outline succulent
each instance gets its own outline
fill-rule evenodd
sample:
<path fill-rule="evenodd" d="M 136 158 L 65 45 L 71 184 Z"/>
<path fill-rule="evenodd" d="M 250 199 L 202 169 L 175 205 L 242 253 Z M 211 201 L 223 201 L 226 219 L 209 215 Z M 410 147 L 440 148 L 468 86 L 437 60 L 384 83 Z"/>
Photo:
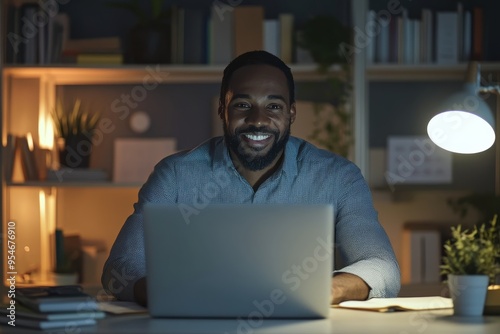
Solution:
<path fill-rule="evenodd" d="M 95 130 L 100 117 L 100 113 L 90 113 L 82 110 L 80 98 L 76 100 L 71 111 L 67 112 L 63 106 L 61 100 L 57 100 L 57 105 L 52 114 L 54 125 L 55 134 L 59 137 L 66 139 L 79 137 L 83 135 L 90 138 Z"/>

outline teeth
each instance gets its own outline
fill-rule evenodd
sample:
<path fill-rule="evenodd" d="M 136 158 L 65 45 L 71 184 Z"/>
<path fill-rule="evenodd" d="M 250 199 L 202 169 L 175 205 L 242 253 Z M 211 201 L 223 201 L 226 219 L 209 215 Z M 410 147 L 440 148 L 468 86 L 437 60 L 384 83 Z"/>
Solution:
<path fill-rule="evenodd" d="M 256 135 L 246 134 L 245 136 L 250 139 L 255 141 L 259 141 L 264 140 L 270 137 L 270 135 Z"/>

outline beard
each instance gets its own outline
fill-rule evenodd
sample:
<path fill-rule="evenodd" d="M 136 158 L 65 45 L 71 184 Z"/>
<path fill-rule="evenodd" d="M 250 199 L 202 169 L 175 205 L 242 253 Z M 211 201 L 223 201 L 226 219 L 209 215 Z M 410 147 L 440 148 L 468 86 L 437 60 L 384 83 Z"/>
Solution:
<path fill-rule="evenodd" d="M 228 130 L 225 120 L 224 121 L 223 127 L 224 133 L 224 137 L 229 147 L 244 167 L 252 171 L 256 171 L 261 170 L 267 167 L 275 160 L 279 153 L 283 151 L 290 135 L 290 124 L 280 139 L 279 135 L 280 135 L 279 131 L 273 130 L 263 127 L 250 126 L 243 129 L 236 129 L 234 135 L 231 135 Z M 271 134 L 275 138 L 269 151 L 263 155 L 259 155 L 259 150 L 252 149 L 253 152 L 245 152 L 242 146 L 241 133 L 248 133 Z"/>

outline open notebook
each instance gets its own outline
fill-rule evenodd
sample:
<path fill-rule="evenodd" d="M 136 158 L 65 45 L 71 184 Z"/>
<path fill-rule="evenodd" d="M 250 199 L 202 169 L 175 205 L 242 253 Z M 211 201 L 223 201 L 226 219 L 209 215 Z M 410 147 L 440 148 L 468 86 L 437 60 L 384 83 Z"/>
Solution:
<path fill-rule="evenodd" d="M 348 301 L 342 302 L 336 307 L 382 312 L 403 311 L 433 310 L 444 309 L 448 309 L 453 307 L 452 299 L 439 296 L 431 296 L 429 297 L 410 297 L 388 298 L 374 298 L 363 301 Z"/>

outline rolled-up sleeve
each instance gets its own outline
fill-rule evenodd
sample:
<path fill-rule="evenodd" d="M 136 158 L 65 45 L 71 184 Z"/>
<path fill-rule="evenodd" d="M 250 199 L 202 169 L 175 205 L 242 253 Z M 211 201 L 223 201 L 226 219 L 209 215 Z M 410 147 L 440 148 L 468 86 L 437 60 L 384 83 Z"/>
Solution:
<path fill-rule="evenodd" d="M 373 206 L 371 193 L 366 182 L 357 168 L 352 168 L 346 176 L 342 178 L 344 183 L 342 187 L 346 191 L 341 191 L 336 214 L 336 227 L 335 231 L 336 249 L 339 253 L 340 258 L 345 266 L 336 271 L 349 273 L 359 276 L 370 286 L 369 298 L 376 297 L 396 297 L 400 289 L 400 270 L 390 241 L 385 231 L 378 220 L 378 215 Z"/>

